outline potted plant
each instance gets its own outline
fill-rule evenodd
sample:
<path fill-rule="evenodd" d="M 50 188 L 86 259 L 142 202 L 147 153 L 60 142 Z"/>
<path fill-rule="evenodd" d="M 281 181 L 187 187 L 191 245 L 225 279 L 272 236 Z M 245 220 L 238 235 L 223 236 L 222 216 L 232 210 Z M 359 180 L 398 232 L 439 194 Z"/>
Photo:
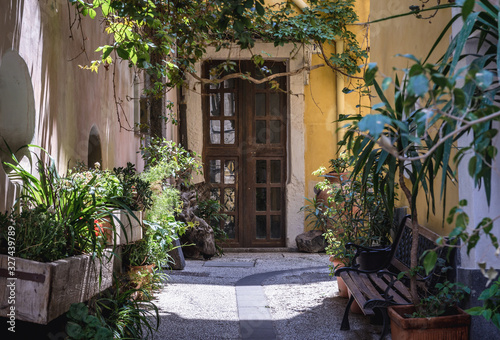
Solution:
<path fill-rule="evenodd" d="M 333 184 L 325 181 L 321 185 L 324 190 L 328 191 L 328 199 L 323 210 L 328 212 L 328 228 L 324 234 L 327 243 L 326 252 L 331 255 L 332 273 L 338 268 L 347 265 L 355 265 L 364 270 L 375 268 L 383 263 L 386 255 L 390 238 L 389 234 L 391 229 L 390 216 L 379 194 L 362 185 L 359 177 L 352 177 L 342 182 Z M 364 250 L 358 255 L 356 264 L 351 262 L 358 248 Z M 343 287 L 338 277 L 341 293 Z M 348 294 L 346 288 L 342 295 Z"/>
<path fill-rule="evenodd" d="M 338 157 L 329 160 L 329 170 L 328 174 L 324 175 L 330 183 L 340 183 L 345 180 L 349 177 L 349 172 L 346 172 L 349 166 L 349 159 L 346 153 L 341 153 Z"/>
<path fill-rule="evenodd" d="M 91 196 L 87 197 L 88 202 L 94 198 L 105 200 L 112 213 L 102 218 L 98 221 L 98 225 L 107 236 L 107 243 L 115 246 L 128 243 L 133 242 L 142 238 L 142 212 L 151 206 L 151 191 L 148 183 L 139 178 L 132 163 L 128 163 L 126 168 L 114 168 L 113 171 L 106 170 L 102 170 L 99 163 L 95 163 L 94 168 L 88 168 L 85 164 L 78 162 L 76 166 L 70 171 L 69 176 L 74 180 L 86 186 L 93 178 L 91 185 Z"/>
<path fill-rule="evenodd" d="M 152 192 L 149 182 L 142 179 L 137 172 L 134 164 L 128 162 L 126 167 L 122 167 L 114 168 L 113 171 L 119 180 L 123 188 L 123 194 L 119 199 L 123 205 L 129 209 L 123 209 L 114 213 L 117 223 L 122 226 L 117 232 L 118 244 L 127 244 L 142 239 L 143 235 L 142 221 L 144 211 L 150 209 L 153 203 L 152 196 Z"/>
<path fill-rule="evenodd" d="M 48 161 L 44 162 L 36 154 L 37 177 L 24 169 L 12 153 L 13 163 L 4 163 L 12 169 L 9 177 L 21 180 L 23 184 L 20 196 L 10 213 L 3 214 L 0 220 L 0 266 L 9 272 L 9 278 L 1 277 L 0 295 L 7 301 L 8 294 L 7 283 L 10 277 L 17 277 L 16 286 L 16 315 L 21 320 L 45 324 L 68 310 L 71 303 L 85 300 L 111 285 L 112 263 L 112 254 L 106 248 L 104 237 L 95 222 L 110 213 L 106 199 L 95 194 L 92 190 L 92 186 L 95 182 L 95 176 L 84 184 L 70 177 L 64 178 L 58 174 L 54 160 L 46 153 Z M 1 315 L 5 317 L 9 310 L 9 305 L 0 308 Z"/>
<path fill-rule="evenodd" d="M 424 194 L 430 211 L 434 210 L 436 199 L 434 182 L 438 177 L 441 181 L 441 197 L 445 197 L 448 180 L 454 176 L 449 163 L 456 125 L 461 123 L 447 118 L 462 114 L 459 107 L 450 104 L 458 98 L 469 98 L 478 101 L 481 110 L 492 110 L 490 103 L 481 95 L 475 96 L 482 91 L 476 87 L 474 76 L 466 79 L 466 90 L 459 88 L 456 84 L 457 77 L 450 79 L 446 74 L 449 65 L 422 64 L 415 56 L 406 56 L 412 60 L 413 65 L 405 71 L 404 81 L 400 83 L 398 79 L 385 78 L 383 87 L 376 81 L 377 69 L 375 64 L 370 65 L 365 74 L 365 86 L 373 86 L 382 102 L 375 109 L 377 113 L 364 116 L 360 114 L 341 118 L 342 122 L 350 122 L 342 143 L 351 152 L 360 156 L 354 160 L 352 177 L 361 175 L 364 183 L 369 174 L 380 175 L 382 167 L 387 166 L 388 171 L 378 180 L 373 182 L 373 190 L 382 193 L 389 210 L 393 211 L 396 187 L 398 183 L 411 209 L 412 239 L 410 268 L 413 274 L 409 275 L 411 300 L 418 309 L 420 300 L 417 278 L 413 271 L 419 266 L 418 246 L 419 236 L 417 205 L 417 198 L 420 193 Z M 422 262 L 426 272 L 430 273 L 435 266 L 438 257 L 436 251 L 428 251 L 424 256 Z M 389 102 L 383 91 L 394 84 L 394 102 Z M 429 130 L 448 131 L 446 144 L 440 133 L 432 134 Z M 453 236 L 459 236 L 465 229 L 464 225 L 453 232 Z M 476 179 L 480 184 L 482 174 L 476 173 Z M 422 107 L 416 108 L 416 103 L 423 103 Z M 469 125 L 467 132 L 476 129 Z M 444 246 L 444 237 L 441 244 L 435 246 Z M 471 147 L 460 150 L 459 154 Z M 435 110 L 444 106 L 444 110 Z M 484 171 L 485 176 L 490 172 Z M 463 155 L 456 158 L 460 160 Z M 460 134 L 465 133 L 465 128 Z"/>
<path fill-rule="evenodd" d="M 446 282 L 436 284 L 437 293 L 421 299 L 418 306 L 412 305 L 397 305 L 388 307 L 388 313 L 391 320 L 391 335 L 393 339 L 410 339 L 415 340 L 451 338 L 452 339 L 469 339 L 469 329 L 471 316 L 458 307 L 458 303 L 467 295 L 470 294 L 470 289 L 459 283 Z"/>
<path fill-rule="evenodd" d="M 177 232 L 184 227 L 181 223 L 177 222 L 172 219 L 168 229 L 157 224 L 145 221 L 145 227 L 144 238 L 132 244 L 125 245 L 122 250 L 124 267 L 128 268 L 128 274 L 131 284 L 134 289 L 145 289 L 150 293 L 157 288 L 160 283 L 163 276 L 161 272 L 162 268 L 167 266 L 171 258 L 169 254 L 173 247 L 173 240 Z M 143 293 L 139 293 L 137 298 L 142 298 Z"/>

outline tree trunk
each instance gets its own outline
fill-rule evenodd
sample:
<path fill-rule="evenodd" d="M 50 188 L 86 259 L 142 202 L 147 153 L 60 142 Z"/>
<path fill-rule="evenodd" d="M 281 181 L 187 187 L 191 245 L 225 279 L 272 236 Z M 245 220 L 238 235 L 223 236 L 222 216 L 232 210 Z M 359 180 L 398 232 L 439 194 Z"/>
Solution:
<path fill-rule="evenodd" d="M 163 136 L 162 122 L 163 118 L 163 103 L 164 93 L 154 93 L 150 95 L 150 133 L 152 137 L 162 138 Z M 151 52 L 151 61 L 153 65 L 160 65 L 163 59 L 161 53 L 157 50 Z M 150 80 L 150 87 L 154 87 L 156 82 L 162 82 L 161 77 L 160 79 L 155 75 L 151 75 Z"/>
<path fill-rule="evenodd" d="M 404 165 L 402 162 L 399 167 L 399 183 L 406 197 L 411 210 L 412 228 L 412 244 L 410 256 L 410 269 L 416 268 L 418 264 L 418 223 L 416 207 L 413 207 L 412 196 L 410 191 L 406 185 L 404 175 Z M 413 303 L 416 307 L 419 303 L 419 300 L 417 288 L 417 280 L 416 275 L 410 275 L 410 291 Z"/>

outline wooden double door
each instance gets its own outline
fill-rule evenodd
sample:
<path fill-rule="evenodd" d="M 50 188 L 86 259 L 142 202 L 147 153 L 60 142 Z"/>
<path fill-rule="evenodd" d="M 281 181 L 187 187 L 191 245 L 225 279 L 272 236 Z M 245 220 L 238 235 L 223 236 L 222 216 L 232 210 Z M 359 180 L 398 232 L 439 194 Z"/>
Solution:
<path fill-rule="evenodd" d="M 227 80 L 219 84 L 205 85 L 203 97 L 203 116 L 204 142 L 203 155 L 205 179 L 210 189 L 211 198 L 220 202 L 223 212 L 228 218 L 219 223 L 228 235 L 227 246 L 234 247 L 280 247 L 285 245 L 286 221 L 286 177 L 287 111 L 286 77 L 276 78 L 274 83 L 255 84 L 247 80 L 236 78 Z M 253 63 L 237 61 L 238 69 L 257 78 L 262 78 L 268 69 L 274 74 L 287 71 L 285 62 L 266 62 L 259 71 Z M 204 76 L 208 77 L 216 62 L 212 62 L 204 64 Z"/>

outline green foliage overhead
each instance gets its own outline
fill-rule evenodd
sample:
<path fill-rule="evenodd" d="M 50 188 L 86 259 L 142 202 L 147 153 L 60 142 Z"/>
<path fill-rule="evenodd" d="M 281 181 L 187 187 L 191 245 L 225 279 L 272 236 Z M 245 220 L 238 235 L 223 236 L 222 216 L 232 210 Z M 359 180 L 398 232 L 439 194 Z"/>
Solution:
<path fill-rule="evenodd" d="M 110 65 L 116 57 L 129 61 L 129 66 L 136 66 L 146 70 L 158 80 L 163 76 L 167 78 L 164 84 L 156 84 L 156 90 L 181 84 L 186 73 L 194 72 L 193 65 L 202 58 L 210 45 L 218 50 L 237 44 L 243 49 L 252 48 L 256 41 L 271 42 L 277 47 L 288 43 L 299 44 L 316 44 L 319 48 L 338 39 L 344 40 L 345 52 L 323 55 L 328 65 L 335 69 L 342 69 L 350 75 L 358 71 L 360 60 L 366 56 L 366 51 L 361 48 L 349 26 L 357 21 L 357 16 L 354 10 L 354 0 L 319 1 L 313 0 L 308 1 L 309 7 L 300 12 L 288 1 L 271 6 L 264 5 L 264 0 L 167 1 L 163 0 L 131 1 L 99 0 L 88 2 L 81 0 L 67 0 L 76 6 L 82 15 L 96 18 L 102 15 L 107 34 L 113 36 L 113 43 L 99 47 L 97 51 L 101 52 L 100 60 L 93 61 L 89 68 L 97 72 L 100 65 Z M 261 58 L 251 58 L 258 64 Z"/>

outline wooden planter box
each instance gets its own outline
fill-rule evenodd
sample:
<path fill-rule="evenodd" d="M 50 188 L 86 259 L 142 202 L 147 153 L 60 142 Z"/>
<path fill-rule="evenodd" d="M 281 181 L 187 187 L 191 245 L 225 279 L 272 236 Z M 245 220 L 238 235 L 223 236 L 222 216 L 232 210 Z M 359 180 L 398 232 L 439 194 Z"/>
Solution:
<path fill-rule="evenodd" d="M 90 255 L 81 255 L 46 263 L 28 260 L 0 254 L 0 316 L 7 317 L 11 310 L 11 306 L 15 306 L 15 319 L 40 324 L 46 324 L 69 310 L 71 304 L 86 301 L 101 291 L 111 286 L 112 282 L 112 260 L 103 259 L 102 266 L 97 259 L 92 260 Z M 15 259 L 15 276 L 11 276 L 8 267 L 12 266 L 12 259 Z M 8 304 L 9 298 L 15 298 L 15 304 Z M 15 290 L 8 286 L 14 282 Z M 99 275 L 101 271 L 101 282 L 99 285 Z"/>
<path fill-rule="evenodd" d="M 107 245 L 123 245 L 132 243 L 137 241 L 143 238 L 142 217 L 142 211 L 133 211 L 134 214 L 140 222 L 140 223 L 133 217 L 128 215 L 125 211 L 117 210 L 113 212 L 116 235 L 116 243 L 112 233 L 112 228 L 111 224 L 107 223 L 103 226 L 105 230 L 107 238 Z"/>
<path fill-rule="evenodd" d="M 464 340 L 469 339 L 469 332 L 471 316 L 457 307 L 457 315 L 422 318 L 405 318 L 404 314 L 412 314 L 415 310 L 414 305 L 400 305 L 398 306 L 392 306 L 388 307 L 388 313 L 391 320 L 391 335 L 392 339 L 404 340 L 408 339 L 415 340 L 436 340 L 443 339 Z"/>

